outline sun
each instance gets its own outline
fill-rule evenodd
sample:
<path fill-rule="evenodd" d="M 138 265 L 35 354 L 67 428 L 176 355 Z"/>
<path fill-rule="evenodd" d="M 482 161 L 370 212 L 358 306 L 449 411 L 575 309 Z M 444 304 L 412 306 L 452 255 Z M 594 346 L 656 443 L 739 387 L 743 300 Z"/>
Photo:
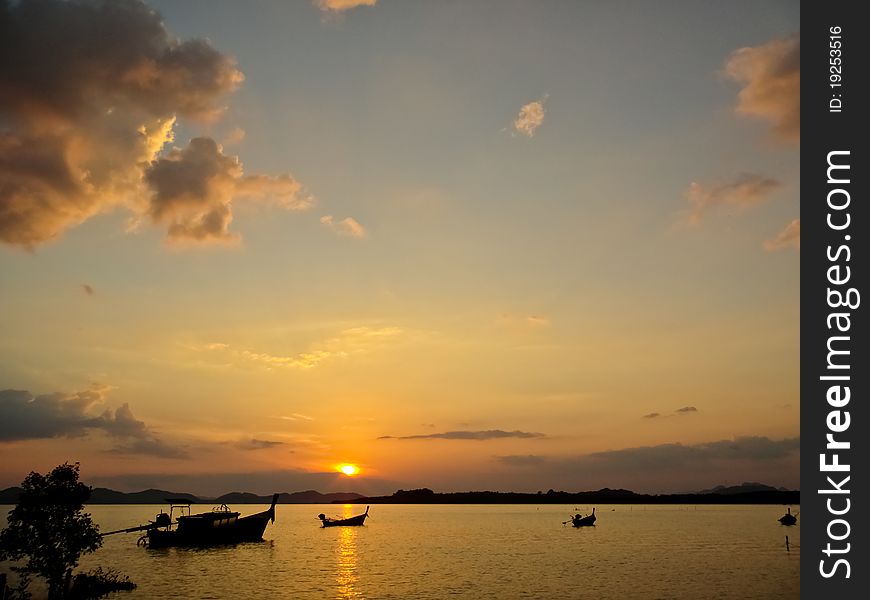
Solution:
<path fill-rule="evenodd" d="M 339 471 L 348 476 L 353 476 L 358 474 L 360 470 L 356 465 L 350 464 L 343 464 L 338 467 Z"/>

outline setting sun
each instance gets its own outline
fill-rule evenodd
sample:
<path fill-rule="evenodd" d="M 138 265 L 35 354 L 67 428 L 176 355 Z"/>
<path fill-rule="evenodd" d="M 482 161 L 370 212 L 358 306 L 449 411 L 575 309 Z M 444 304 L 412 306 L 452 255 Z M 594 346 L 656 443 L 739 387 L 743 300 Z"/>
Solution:
<path fill-rule="evenodd" d="M 357 466 L 350 464 L 343 464 L 338 467 L 339 471 L 348 476 L 353 476 L 359 473 L 359 469 Z"/>

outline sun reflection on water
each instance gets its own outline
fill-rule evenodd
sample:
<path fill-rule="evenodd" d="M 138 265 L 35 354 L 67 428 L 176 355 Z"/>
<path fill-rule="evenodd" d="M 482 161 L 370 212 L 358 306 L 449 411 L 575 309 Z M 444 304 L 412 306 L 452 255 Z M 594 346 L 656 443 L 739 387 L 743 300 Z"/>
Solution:
<path fill-rule="evenodd" d="M 337 570 L 336 577 L 338 598 L 345 599 L 359 598 L 363 595 L 356 587 L 359 578 L 357 572 L 357 561 L 356 536 L 357 532 L 355 527 L 337 527 L 339 536 L 336 553 L 337 563 Z"/>

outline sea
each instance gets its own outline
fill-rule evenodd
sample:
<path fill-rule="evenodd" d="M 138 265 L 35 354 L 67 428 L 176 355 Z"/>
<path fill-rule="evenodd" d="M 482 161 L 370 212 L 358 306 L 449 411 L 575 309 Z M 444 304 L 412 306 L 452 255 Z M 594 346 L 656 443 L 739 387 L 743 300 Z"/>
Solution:
<path fill-rule="evenodd" d="M 372 505 L 365 526 L 321 528 L 317 513 L 346 517 L 364 512 L 365 505 L 277 505 L 276 523 L 268 525 L 262 542 L 204 549 L 149 549 L 137 546 L 138 533 L 107 536 L 101 549 L 82 558 L 79 569 L 110 568 L 127 575 L 137 587 L 134 591 L 112 593 L 112 599 L 352 599 L 439 600 L 451 598 L 476 599 L 666 600 L 791 599 L 799 597 L 800 524 L 786 528 L 777 521 L 787 507 L 774 505 L 596 505 L 596 525 L 577 529 L 566 523 L 573 513 L 589 514 L 593 506 L 551 505 Z M 164 507 L 144 505 L 92 505 L 87 508 L 103 532 L 147 523 Z M 243 516 L 269 508 L 261 505 L 233 505 Z M 4 526 L 9 506 L 0 507 L 0 525 Z M 792 514 L 799 513 L 799 506 L 791 506 Z"/>

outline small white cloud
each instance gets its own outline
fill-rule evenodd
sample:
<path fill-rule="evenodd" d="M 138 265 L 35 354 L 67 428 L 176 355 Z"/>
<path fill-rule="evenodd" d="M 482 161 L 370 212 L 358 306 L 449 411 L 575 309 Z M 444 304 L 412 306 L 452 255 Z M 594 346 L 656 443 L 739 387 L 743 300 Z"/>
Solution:
<path fill-rule="evenodd" d="M 544 96 L 541 100 L 531 102 L 521 107 L 518 115 L 513 123 L 514 132 L 528 137 L 532 137 L 537 129 L 543 123 L 545 116 L 545 112 L 544 103 L 548 96 Z"/>
<path fill-rule="evenodd" d="M 326 215 L 320 218 L 320 222 L 339 235 L 360 239 L 366 238 L 368 234 L 364 227 L 352 217 L 347 217 L 337 222 L 332 215 Z"/>

